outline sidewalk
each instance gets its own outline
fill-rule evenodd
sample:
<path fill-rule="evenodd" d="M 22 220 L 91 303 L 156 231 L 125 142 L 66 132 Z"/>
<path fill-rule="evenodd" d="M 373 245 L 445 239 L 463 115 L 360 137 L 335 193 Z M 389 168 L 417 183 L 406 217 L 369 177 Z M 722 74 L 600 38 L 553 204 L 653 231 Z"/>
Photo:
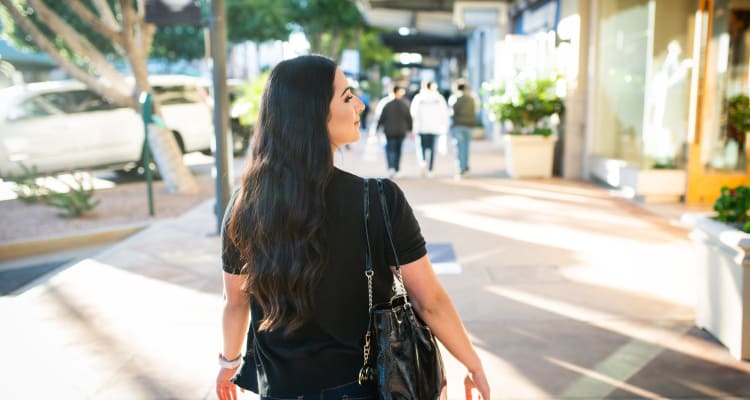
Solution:
<path fill-rule="evenodd" d="M 502 151 L 488 142 L 476 142 L 472 150 L 472 178 L 453 181 L 451 155 L 440 156 L 434 180 L 420 180 L 412 148 L 405 151 L 403 177 L 397 180 L 411 202 L 428 243 L 452 247 L 461 269 L 440 274 L 483 358 L 495 399 L 704 398 L 750 398 L 750 363 L 734 361 L 725 349 L 693 326 L 693 273 L 691 250 L 686 231 L 643 207 L 614 197 L 605 190 L 585 183 L 562 180 L 512 180 L 502 177 Z M 212 200 L 177 218 L 158 222 L 93 257 L 70 266 L 17 297 L 0 297 L 3 339 L 0 343 L 1 399 L 212 399 L 220 340 L 221 276 Z M 385 172 L 382 149 L 361 143 L 336 155 L 336 164 L 352 172 L 373 176 Z M 461 399 L 463 368 L 445 351 L 450 399 Z M 667 209 L 670 216 L 680 211 L 679 205 Z"/>

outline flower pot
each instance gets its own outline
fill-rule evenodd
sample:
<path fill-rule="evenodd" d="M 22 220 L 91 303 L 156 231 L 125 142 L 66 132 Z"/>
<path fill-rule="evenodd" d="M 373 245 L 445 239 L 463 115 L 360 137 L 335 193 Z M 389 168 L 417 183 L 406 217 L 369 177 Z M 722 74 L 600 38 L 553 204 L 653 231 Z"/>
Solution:
<path fill-rule="evenodd" d="M 539 135 L 514 135 L 506 134 L 503 139 L 505 152 L 506 171 L 510 177 L 517 178 L 548 178 L 552 176 L 554 150 L 554 146 L 557 139 L 556 135 L 546 137 Z"/>
<path fill-rule="evenodd" d="M 721 222 L 715 220 L 706 214 L 686 214 L 681 220 L 694 228 L 690 235 L 694 242 L 697 253 L 696 262 L 697 272 L 696 325 L 706 330 L 723 344 L 735 358 L 750 360 L 750 235 Z"/>

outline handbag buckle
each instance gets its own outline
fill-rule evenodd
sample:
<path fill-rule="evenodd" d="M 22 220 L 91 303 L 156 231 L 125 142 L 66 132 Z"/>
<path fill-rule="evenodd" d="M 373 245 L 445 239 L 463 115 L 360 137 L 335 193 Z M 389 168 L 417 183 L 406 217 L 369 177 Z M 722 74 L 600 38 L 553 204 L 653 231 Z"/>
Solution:
<path fill-rule="evenodd" d="M 372 369 L 369 365 L 365 365 L 360 369 L 358 377 L 358 381 L 359 385 L 363 385 L 368 382 L 372 380 L 373 380 L 373 373 Z"/>

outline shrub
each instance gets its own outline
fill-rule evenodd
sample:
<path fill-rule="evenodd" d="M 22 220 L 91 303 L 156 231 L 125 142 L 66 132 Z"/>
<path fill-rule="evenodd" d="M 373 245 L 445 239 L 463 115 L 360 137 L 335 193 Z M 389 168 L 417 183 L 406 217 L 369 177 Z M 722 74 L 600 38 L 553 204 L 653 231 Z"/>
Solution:
<path fill-rule="evenodd" d="M 49 192 L 47 188 L 38 183 L 38 174 L 36 166 L 28 166 L 22 163 L 19 163 L 22 173 L 16 176 L 11 176 L 4 178 L 15 184 L 13 191 L 16 195 L 18 199 L 27 204 L 33 204 L 42 202 L 45 199 Z"/>
<path fill-rule="evenodd" d="M 554 132 L 550 126 L 549 117 L 555 114 L 561 115 L 564 110 L 564 104 L 562 100 L 555 92 L 556 84 L 560 77 L 556 76 L 551 78 L 511 82 L 490 87 L 488 91 L 490 96 L 487 103 L 487 108 L 494 118 L 499 121 L 510 121 L 514 127 L 510 134 L 527 134 L 549 136 Z"/>
<path fill-rule="evenodd" d="M 93 199 L 94 192 L 93 181 L 84 179 L 88 175 L 76 170 L 70 173 L 73 179 L 73 183 L 54 177 L 46 177 L 60 183 L 69 190 L 62 192 L 51 190 L 39 183 L 40 178 L 37 173 L 37 169 L 34 165 L 30 167 L 20 163 L 19 165 L 22 171 L 21 175 L 5 178 L 15 184 L 14 192 L 21 201 L 27 204 L 43 203 L 62 210 L 57 215 L 64 218 L 80 216 L 93 210 L 100 202 Z"/>
<path fill-rule="evenodd" d="M 84 177 L 85 175 L 79 172 L 70 173 L 75 183 L 71 183 L 60 180 L 70 189 L 66 192 L 50 192 L 45 200 L 45 204 L 61 209 L 57 215 L 64 218 L 77 217 L 93 210 L 99 204 L 99 200 L 93 200 L 94 189 L 91 180 L 87 183 Z"/>
<path fill-rule="evenodd" d="M 725 187 L 721 187 L 721 192 L 720 196 L 713 205 L 713 209 L 718 213 L 716 219 L 737 227 L 746 232 L 750 232 L 750 222 L 748 222 L 748 211 L 750 208 L 750 187 L 746 186 L 738 186 L 734 188 Z"/>

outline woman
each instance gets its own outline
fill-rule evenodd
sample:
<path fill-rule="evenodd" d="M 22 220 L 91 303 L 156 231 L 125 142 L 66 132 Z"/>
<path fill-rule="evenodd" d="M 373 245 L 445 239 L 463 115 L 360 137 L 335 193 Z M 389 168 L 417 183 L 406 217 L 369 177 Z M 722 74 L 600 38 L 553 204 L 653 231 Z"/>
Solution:
<path fill-rule="evenodd" d="M 363 360 L 363 346 L 368 316 L 367 286 L 364 269 L 363 179 L 333 167 L 333 151 L 359 139 L 359 117 L 364 105 L 352 92 L 342 71 L 329 59 L 318 56 L 302 56 L 281 62 L 272 72 L 265 89 L 250 163 L 243 177 L 242 184 L 225 215 L 223 265 L 224 272 L 223 349 L 217 381 L 217 395 L 221 400 L 237 398 L 235 382 L 248 388 L 258 383 L 261 399 L 315 398 L 320 399 L 376 399 L 375 388 L 371 385 L 360 386 L 356 379 Z M 468 394 L 475 387 L 484 399 L 489 399 L 489 389 L 480 360 L 470 342 L 454 307 L 432 270 L 418 225 L 401 190 L 392 181 L 386 181 L 386 192 L 403 279 L 415 309 L 445 347 L 470 370 L 465 381 Z M 373 206 L 370 232 L 375 265 L 374 302 L 385 302 L 390 298 L 392 278 L 389 267 L 394 261 L 386 259 L 384 226 L 373 222 L 383 218 Z M 255 350 L 240 369 L 241 353 L 247 330 L 247 348 Z"/>

